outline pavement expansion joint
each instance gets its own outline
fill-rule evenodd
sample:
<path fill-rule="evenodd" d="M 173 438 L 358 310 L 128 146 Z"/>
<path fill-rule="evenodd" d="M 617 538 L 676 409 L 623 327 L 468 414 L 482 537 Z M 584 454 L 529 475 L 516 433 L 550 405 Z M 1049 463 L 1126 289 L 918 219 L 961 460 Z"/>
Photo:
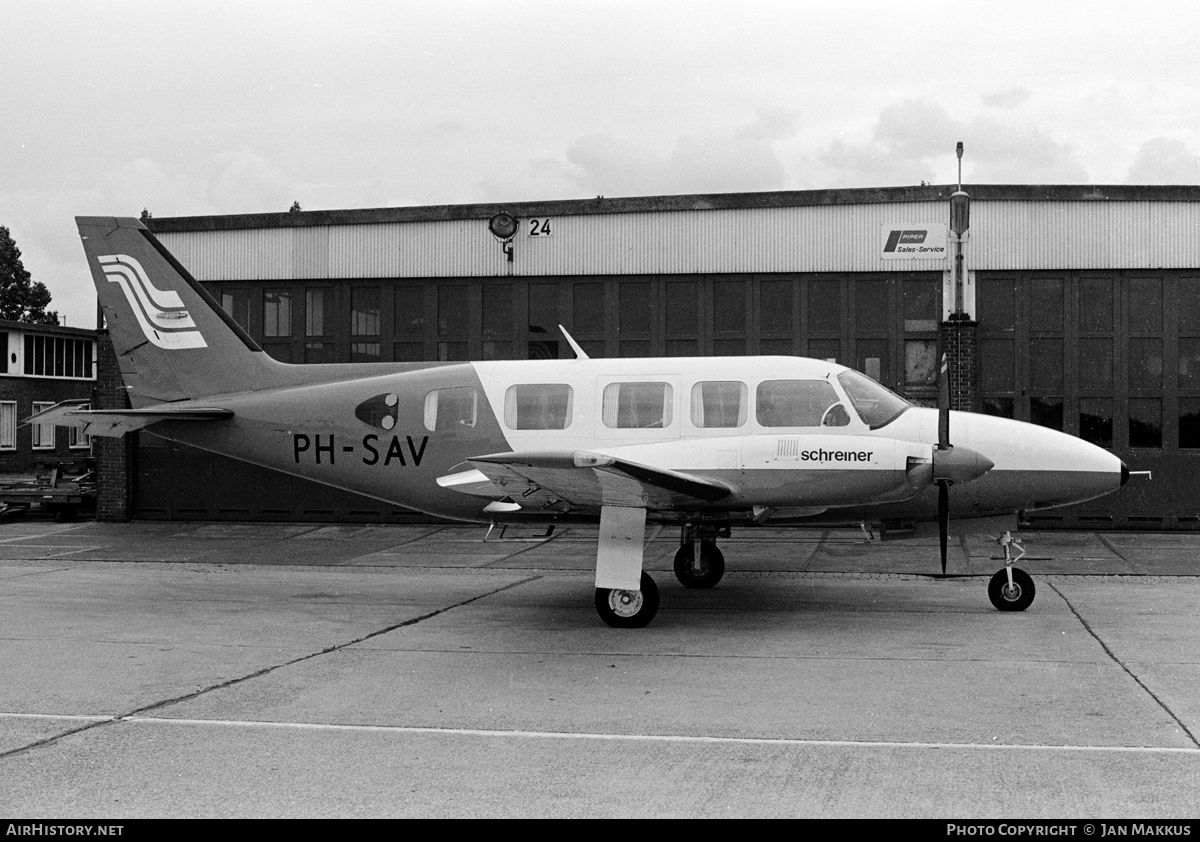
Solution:
<path fill-rule="evenodd" d="M 1049 587 L 1056 592 L 1084 628 L 1097 642 L 1113 662 L 1118 666 L 1171 718 L 1195 746 L 1200 750 L 1200 741 L 1177 714 L 1152 690 L 1115 653 L 1092 627 L 1061 590 L 1052 582 L 1048 582 Z"/>

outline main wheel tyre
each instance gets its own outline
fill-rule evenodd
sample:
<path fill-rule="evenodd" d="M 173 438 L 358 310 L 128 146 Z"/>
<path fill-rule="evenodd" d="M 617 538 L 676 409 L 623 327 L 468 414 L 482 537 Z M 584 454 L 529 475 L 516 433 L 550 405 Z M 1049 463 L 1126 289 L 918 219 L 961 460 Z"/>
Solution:
<path fill-rule="evenodd" d="M 722 553 L 714 543 L 703 540 L 700 545 L 700 562 L 698 566 L 693 564 L 695 542 L 690 541 L 681 545 L 674 558 L 674 572 L 680 583 L 689 588 L 713 588 L 721 579 L 725 571 L 725 562 Z"/>
<path fill-rule="evenodd" d="M 1034 599 L 1036 590 L 1033 579 L 1022 570 L 1014 567 L 1012 571 L 1012 586 L 1010 586 L 1006 569 L 1002 569 L 993 576 L 988 587 L 988 594 L 992 604 L 1000 611 L 1022 611 L 1028 608 Z"/>
<path fill-rule="evenodd" d="M 656 615 L 659 605 L 659 594 L 656 584 L 650 576 L 643 571 L 640 583 L 641 587 L 638 591 L 628 590 L 596 588 L 595 603 L 597 611 L 606 624 L 615 628 L 638 628 L 646 626 Z"/>

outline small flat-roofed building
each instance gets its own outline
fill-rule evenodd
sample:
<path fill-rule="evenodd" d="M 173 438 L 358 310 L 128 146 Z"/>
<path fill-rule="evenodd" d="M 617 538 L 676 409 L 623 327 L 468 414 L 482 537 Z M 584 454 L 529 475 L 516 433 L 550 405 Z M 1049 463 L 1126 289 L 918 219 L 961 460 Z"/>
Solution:
<path fill-rule="evenodd" d="M 22 425 L 25 419 L 66 399 L 92 401 L 96 379 L 96 330 L 30 324 L 0 320 L 0 410 L 0 474 L 28 474 L 45 465 L 81 461 L 91 455 L 91 440 L 74 429 L 49 425 Z"/>

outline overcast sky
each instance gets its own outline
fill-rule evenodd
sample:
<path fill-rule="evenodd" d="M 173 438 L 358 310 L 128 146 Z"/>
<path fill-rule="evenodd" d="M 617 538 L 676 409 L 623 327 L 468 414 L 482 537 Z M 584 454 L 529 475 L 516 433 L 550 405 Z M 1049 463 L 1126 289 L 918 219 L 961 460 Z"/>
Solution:
<path fill-rule="evenodd" d="M 578 0 L 459 2 L 302 2 L 170 2 L 0 0 L 0 224 L 10 228 L 28 270 L 54 293 L 53 307 L 74 326 L 94 325 L 94 295 L 73 219 L 77 215 L 138 215 L 145 206 L 157 217 L 287 210 L 295 199 L 307 210 L 592 197 L 952 183 L 956 177 L 955 142 L 965 142 L 965 183 L 1199 184 L 1200 170 L 1200 2 L 1144 2 L 751 2 Z"/>

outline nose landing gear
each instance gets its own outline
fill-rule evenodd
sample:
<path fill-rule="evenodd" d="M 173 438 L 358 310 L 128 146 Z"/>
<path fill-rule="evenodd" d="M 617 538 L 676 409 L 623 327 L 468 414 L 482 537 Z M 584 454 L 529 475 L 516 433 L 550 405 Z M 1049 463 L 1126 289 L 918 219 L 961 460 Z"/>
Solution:
<path fill-rule="evenodd" d="M 998 541 L 1005 553 L 1005 567 L 996 573 L 989 582 L 988 591 L 989 598 L 996 609 L 1003 611 L 1025 611 L 1035 598 L 1036 589 L 1032 578 L 1022 570 L 1012 565 L 1024 557 L 1026 553 L 1019 540 L 1007 531 Z M 1010 552 L 1015 545 L 1020 554 L 1013 558 Z"/>

